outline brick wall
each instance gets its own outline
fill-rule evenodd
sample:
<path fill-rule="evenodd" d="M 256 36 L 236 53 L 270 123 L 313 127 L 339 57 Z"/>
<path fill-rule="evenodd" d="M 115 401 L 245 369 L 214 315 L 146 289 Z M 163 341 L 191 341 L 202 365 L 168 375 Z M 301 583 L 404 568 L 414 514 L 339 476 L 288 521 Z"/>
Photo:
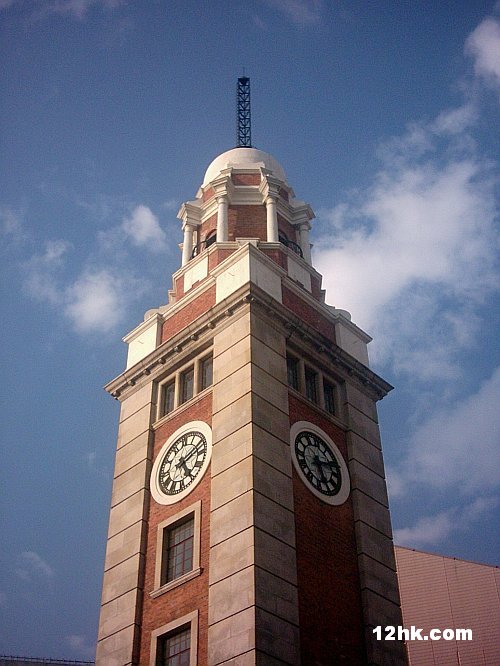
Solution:
<path fill-rule="evenodd" d="M 287 270 L 288 266 L 286 253 L 282 250 L 270 250 L 262 248 L 263 253 L 271 259 L 285 270 Z"/>
<path fill-rule="evenodd" d="M 280 188 L 279 192 L 279 196 L 283 198 L 284 200 L 288 202 L 290 197 L 289 196 L 289 192 L 282 188 Z"/>
<path fill-rule="evenodd" d="M 198 229 L 198 249 L 200 243 L 206 239 L 212 232 L 216 230 L 217 226 L 217 214 L 214 214 L 202 223 Z"/>
<path fill-rule="evenodd" d="M 215 194 L 215 192 L 213 188 L 212 187 L 208 187 L 203 193 L 202 199 L 205 202 L 211 199 Z"/>
<path fill-rule="evenodd" d="M 209 273 L 219 264 L 235 251 L 231 249 L 218 249 L 212 251 L 209 255 L 209 264 L 208 262 L 209 269 Z"/>
<path fill-rule="evenodd" d="M 264 240 L 267 238 L 267 224 L 266 209 L 264 205 L 258 205 L 254 206 L 246 205 L 229 206 L 228 235 L 228 240 L 233 241 L 237 238 L 258 238 Z"/>
<path fill-rule="evenodd" d="M 278 225 L 279 231 L 284 233 L 288 240 L 298 243 L 297 233 L 294 226 L 288 222 L 285 218 L 278 214 L 277 219 L 278 217 Z"/>
<path fill-rule="evenodd" d="M 172 315 L 164 322 L 162 332 L 162 343 L 170 339 L 214 305 L 216 294 L 215 286 L 209 288 L 199 296 L 190 302 L 183 308 Z"/>
<path fill-rule="evenodd" d="M 295 313 L 301 319 L 316 329 L 321 334 L 334 343 L 336 343 L 334 325 L 319 311 L 296 295 L 295 293 L 283 286 L 282 292 L 283 304 Z"/>
<path fill-rule="evenodd" d="M 261 181 L 261 175 L 256 173 L 254 174 L 232 174 L 232 181 L 234 185 L 259 186 Z"/>
<path fill-rule="evenodd" d="M 150 654 L 151 632 L 164 625 L 197 609 L 199 610 L 198 663 L 207 664 L 208 600 L 209 535 L 210 498 L 210 488 L 211 470 L 209 466 L 202 480 L 186 498 L 172 505 L 165 506 L 158 504 L 152 499 L 150 506 L 147 547 L 140 659 L 140 664 L 145 666 L 149 664 Z M 203 573 L 193 579 L 155 598 L 150 598 L 150 593 L 154 588 L 157 532 L 158 524 L 200 500 L 202 501 L 200 565 Z M 172 433 L 187 422 L 194 420 L 201 420 L 211 425 L 212 405 L 212 395 L 208 394 L 201 398 L 191 406 L 170 419 L 156 431 L 154 438 L 154 460 L 165 442 Z"/>
<path fill-rule="evenodd" d="M 321 300 L 321 291 L 322 279 L 321 277 L 317 278 L 315 276 L 311 275 L 311 292 L 314 297 L 318 300 Z"/>
<path fill-rule="evenodd" d="M 179 276 L 176 280 L 175 278 L 174 286 L 175 298 L 176 296 L 176 301 L 180 300 L 184 295 L 184 275 Z"/>
<path fill-rule="evenodd" d="M 301 654 L 303 666 L 319 664 L 345 664 L 351 666 L 365 664 L 362 612 L 352 505 L 350 498 L 341 506 L 331 506 L 321 501 L 309 491 L 294 469 L 293 483 L 296 533 L 297 571 L 298 581 Z M 343 456 L 347 460 L 345 433 L 327 418 L 320 415 L 317 410 L 295 396 L 289 395 L 290 425 L 301 420 L 313 422 L 325 431 L 337 445 Z"/>

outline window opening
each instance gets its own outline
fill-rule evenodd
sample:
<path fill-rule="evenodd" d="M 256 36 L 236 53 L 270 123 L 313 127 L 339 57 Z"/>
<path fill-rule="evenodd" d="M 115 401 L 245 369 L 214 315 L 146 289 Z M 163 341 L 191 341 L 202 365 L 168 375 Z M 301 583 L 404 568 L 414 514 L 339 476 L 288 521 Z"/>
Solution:
<path fill-rule="evenodd" d="M 157 649 L 156 666 L 189 666 L 190 660 L 190 643 L 191 633 L 190 626 L 185 626 L 173 632 L 170 632 L 159 637 Z"/>
<path fill-rule="evenodd" d="M 162 412 L 162 414 L 167 414 L 174 410 L 175 402 L 175 381 L 171 381 L 163 387 Z"/>
<path fill-rule="evenodd" d="M 180 403 L 183 403 L 189 400 L 193 397 L 194 383 L 194 367 L 192 366 L 181 374 L 181 398 Z"/>
<path fill-rule="evenodd" d="M 204 248 L 205 249 L 209 247 L 216 242 L 216 232 L 214 231 L 210 233 L 209 233 L 205 239 L 203 244 Z"/>
<path fill-rule="evenodd" d="M 303 258 L 303 254 L 302 249 L 297 243 L 293 241 L 288 239 L 284 232 L 279 231 L 278 239 L 280 243 L 281 243 Z"/>
<path fill-rule="evenodd" d="M 191 515 L 188 520 L 174 526 L 165 528 L 164 533 L 164 540 L 163 569 L 160 584 L 163 585 L 182 576 L 192 570 L 193 566 L 194 524 L 194 516 Z"/>
<path fill-rule="evenodd" d="M 331 383 L 324 381 L 324 394 L 325 410 L 332 414 L 335 414 L 335 388 Z"/>
<path fill-rule="evenodd" d="M 208 387 L 212 385 L 213 381 L 213 358 L 211 354 L 210 356 L 202 360 L 200 364 L 200 390 L 203 390 Z"/>
<path fill-rule="evenodd" d="M 318 403 L 317 386 L 317 373 L 307 367 L 305 370 L 305 381 L 306 395 L 308 399 L 314 402 Z"/>
<path fill-rule="evenodd" d="M 298 360 L 290 356 L 287 356 L 287 375 L 288 385 L 295 389 L 295 390 L 299 390 L 299 371 L 298 367 L 299 365 Z"/>

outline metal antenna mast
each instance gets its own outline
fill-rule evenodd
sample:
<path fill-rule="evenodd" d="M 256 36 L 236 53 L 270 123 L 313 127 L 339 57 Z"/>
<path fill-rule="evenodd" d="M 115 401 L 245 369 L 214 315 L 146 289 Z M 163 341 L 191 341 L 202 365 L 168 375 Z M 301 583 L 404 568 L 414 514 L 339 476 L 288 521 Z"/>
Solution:
<path fill-rule="evenodd" d="M 251 120 L 250 97 L 250 79 L 245 76 L 238 78 L 237 89 L 237 147 L 251 147 Z"/>

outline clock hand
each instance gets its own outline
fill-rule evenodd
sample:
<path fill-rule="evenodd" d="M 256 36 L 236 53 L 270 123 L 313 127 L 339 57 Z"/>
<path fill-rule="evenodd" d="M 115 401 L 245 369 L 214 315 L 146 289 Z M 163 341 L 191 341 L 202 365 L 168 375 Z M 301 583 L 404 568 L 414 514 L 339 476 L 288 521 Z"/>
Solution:
<path fill-rule="evenodd" d="M 184 462 L 188 460 L 196 454 L 200 452 L 199 451 L 198 448 L 195 447 L 188 455 L 183 458 Z"/>
<path fill-rule="evenodd" d="M 322 461 L 320 460 L 319 456 L 314 456 L 314 461 L 316 465 L 319 470 L 321 477 L 321 481 L 323 482 L 327 482 L 327 479 L 324 473 L 322 465 Z"/>
<path fill-rule="evenodd" d="M 337 466 L 335 461 L 322 460 L 321 458 L 317 457 L 317 461 L 320 465 L 325 466 L 329 466 L 330 468 L 335 467 Z"/>
<path fill-rule="evenodd" d="M 186 475 L 191 477 L 192 476 L 191 471 L 186 464 L 186 460 L 187 459 L 183 458 L 176 464 L 176 468 L 183 467 L 184 471 Z"/>

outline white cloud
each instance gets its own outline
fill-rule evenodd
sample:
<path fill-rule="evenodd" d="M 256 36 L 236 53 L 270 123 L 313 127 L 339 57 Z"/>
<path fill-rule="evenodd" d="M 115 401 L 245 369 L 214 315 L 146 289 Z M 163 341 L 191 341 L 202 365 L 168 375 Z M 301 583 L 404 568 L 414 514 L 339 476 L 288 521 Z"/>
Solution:
<path fill-rule="evenodd" d="M 55 14 L 70 16 L 82 20 L 92 8 L 110 10 L 114 9 L 123 4 L 123 0 L 43 0 L 37 4 L 37 11 L 34 18 L 43 18 L 48 15 Z"/>
<path fill-rule="evenodd" d="M 104 478 L 109 478 L 109 471 L 105 468 L 101 467 L 97 465 L 98 459 L 97 452 L 95 450 L 85 453 L 84 458 L 87 464 L 89 470 Z"/>
<path fill-rule="evenodd" d="M 10 206 L 4 205 L 0 205 L 0 233 L 6 237 L 16 242 L 18 242 L 26 239 L 27 237 L 26 233 L 23 227 L 22 218 L 21 214 Z"/>
<path fill-rule="evenodd" d="M 118 275 L 113 275 L 110 271 L 103 269 L 84 272 L 73 284 L 66 288 L 64 296 L 65 303 L 64 312 L 72 322 L 75 330 L 82 333 L 93 332 L 107 332 L 111 330 L 122 320 L 125 313 L 124 309 L 129 302 L 126 295 L 129 285 L 129 281 Z"/>
<path fill-rule="evenodd" d="M 337 307 L 349 309 L 355 322 L 370 331 L 375 340 L 371 348 L 377 362 L 391 362 L 397 371 L 408 373 L 415 379 L 452 378 L 457 376 L 455 358 L 458 351 L 473 343 L 477 323 L 476 312 L 487 296 L 500 285 L 496 261 L 498 242 L 495 227 L 495 183 L 491 165 L 481 158 L 472 139 L 465 130 L 475 119 L 475 109 L 466 105 L 457 109 L 445 111 L 429 124 L 412 124 L 404 136 L 387 142 L 380 151 L 383 166 L 369 189 L 338 205 L 332 211 L 320 211 L 319 217 L 328 231 L 321 236 L 315 246 L 315 265 L 323 275 L 328 297 Z"/>
<path fill-rule="evenodd" d="M 81 657 L 93 658 L 95 654 L 95 645 L 91 644 L 85 636 L 76 634 L 73 634 L 66 636 L 66 642 L 72 649 L 76 650 Z"/>
<path fill-rule="evenodd" d="M 170 211 L 176 211 L 178 210 L 180 206 L 179 201 L 175 198 L 170 198 L 163 203 L 163 208 Z"/>
<path fill-rule="evenodd" d="M 47 302 L 62 312 L 69 320 L 76 331 L 80 333 L 106 333 L 115 328 L 124 318 L 128 306 L 144 292 L 146 281 L 135 277 L 126 269 L 117 267 L 105 268 L 94 266 L 85 268 L 75 279 L 65 280 L 61 275 L 67 264 L 67 256 L 71 246 L 63 240 L 47 242 L 44 250 L 40 255 L 35 255 L 23 265 L 25 275 L 24 286 L 30 295 L 40 301 Z"/>
<path fill-rule="evenodd" d="M 456 531 L 465 531 L 486 513 L 498 507 L 498 499 L 493 497 L 479 498 L 472 503 L 464 507 L 456 507 L 440 512 L 433 516 L 428 516 L 418 519 L 414 526 L 394 530 L 394 539 L 397 544 L 415 548 L 438 544 L 443 541 Z"/>
<path fill-rule="evenodd" d="M 87 463 L 90 468 L 94 467 L 97 455 L 96 451 L 94 450 L 95 451 L 88 452 L 85 456 Z"/>
<path fill-rule="evenodd" d="M 116 8 L 123 4 L 123 0 L 37 0 L 32 18 L 37 19 L 43 18 L 52 14 L 56 14 L 70 16 L 82 20 L 92 8 L 111 10 Z M 23 5 L 23 0 L 0 0 L 0 10 L 9 8 L 14 5 Z"/>
<path fill-rule="evenodd" d="M 296 25 L 303 26 L 313 25 L 320 22 L 323 5 L 322 0 L 265 0 L 271 7 L 281 12 L 291 21 Z"/>
<path fill-rule="evenodd" d="M 147 206 L 139 205 L 132 212 L 131 216 L 124 219 L 121 227 L 127 237 L 131 240 L 134 245 L 145 248 L 152 252 L 162 252 L 166 250 L 166 234 L 160 227 L 158 219 Z"/>
<path fill-rule="evenodd" d="M 437 135 L 444 134 L 448 134 L 455 135 L 464 132 L 469 128 L 477 121 L 478 113 L 477 109 L 473 103 L 467 103 L 460 107 L 452 109 L 448 109 L 440 113 L 431 127 L 432 131 Z"/>
<path fill-rule="evenodd" d="M 411 495 L 418 485 L 437 490 L 455 487 L 460 495 L 474 494 L 498 487 L 500 483 L 500 410 L 497 405 L 500 392 L 500 367 L 486 380 L 478 391 L 451 406 L 438 409 L 416 429 L 409 440 L 407 448 L 408 454 L 397 469 L 388 470 L 389 487 L 392 497 Z"/>
<path fill-rule="evenodd" d="M 55 573 L 51 566 L 37 553 L 33 551 L 25 551 L 20 554 L 18 565 L 16 572 L 19 578 L 28 582 L 36 578 L 50 579 L 54 577 Z"/>
<path fill-rule="evenodd" d="M 123 321 L 130 304 L 144 293 L 147 281 L 142 277 L 137 277 L 128 267 L 131 258 L 125 241 L 130 240 L 134 246 L 144 248 L 153 253 L 163 252 L 167 248 L 165 232 L 161 229 L 157 218 L 146 205 L 138 205 L 120 224 L 97 234 L 98 252 L 89 255 L 80 272 L 68 277 L 71 267 L 69 263 L 71 245 L 62 239 L 46 242 L 42 250 L 22 264 L 25 290 L 36 300 L 48 303 L 59 310 L 71 322 L 73 329 L 80 333 L 108 333 Z M 9 229 L 16 228 L 17 220 L 9 212 L 4 216 Z"/>
<path fill-rule="evenodd" d="M 254 24 L 260 29 L 264 31 L 265 31 L 269 30 L 267 25 L 260 16 L 256 15 L 253 15 L 252 19 L 253 19 Z"/>
<path fill-rule="evenodd" d="M 488 17 L 482 21 L 476 29 L 471 33 L 466 42 L 466 52 L 474 59 L 474 69 L 477 76 L 485 80 L 488 85 L 500 92 L 500 21 L 492 17 Z"/>
<path fill-rule="evenodd" d="M 57 273 L 64 265 L 66 255 L 71 248 L 70 244 L 62 240 L 56 240 L 46 242 L 44 251 L 40 254 L 35 255 L 28 261 L 24 263 L 23 268 L 25 275 L 24 285 L 30 295 L 34 298 L 41 301 L 46 301 L 53 305 L 58 305 L 61 301 L 62 296 L 57 284 Z"/>

